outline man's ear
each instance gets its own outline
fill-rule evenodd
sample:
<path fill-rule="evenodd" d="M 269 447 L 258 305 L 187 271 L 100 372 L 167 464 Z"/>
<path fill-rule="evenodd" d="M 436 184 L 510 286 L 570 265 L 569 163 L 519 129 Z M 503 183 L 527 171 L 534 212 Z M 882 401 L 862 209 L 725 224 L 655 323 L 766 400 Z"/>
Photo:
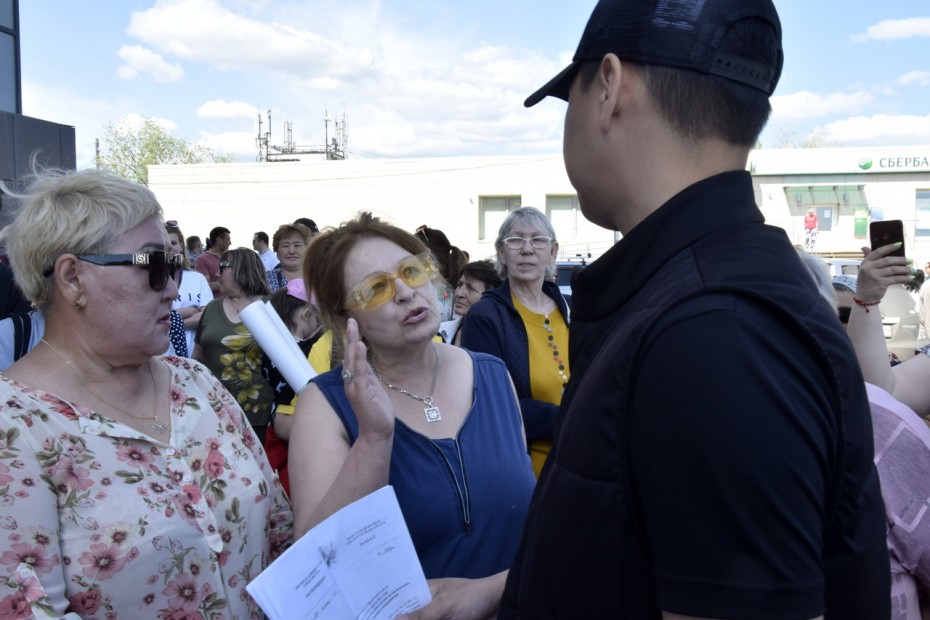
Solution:
<path fill-rule="evenodd" d="M 601 61 L 596 82 L 600 90 L 600 115 L 599 120 L 602 131 L 607 131 L 614 117 L 620 114 L 625 102 L 628 76 L 627 66 L 616 55 L 611 53 L 604 56 Z"/>

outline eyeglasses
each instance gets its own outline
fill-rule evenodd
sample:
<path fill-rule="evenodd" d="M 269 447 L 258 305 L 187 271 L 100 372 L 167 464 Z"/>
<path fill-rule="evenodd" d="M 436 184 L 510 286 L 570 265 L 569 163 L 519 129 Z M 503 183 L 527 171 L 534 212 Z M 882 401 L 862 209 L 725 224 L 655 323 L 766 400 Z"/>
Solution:
<path fill-rule="evenodd" d="M 379 273 L 371 275 L 354 286 L 350 292 L 350 299 L 347 304 L 347 308 L 359 308 L 363 310 L 369 310 L 379 307 L 395 297 L 396 293 L 395 280 L 399 278 L 409 287 L 414 288 L 421 286 L 438 275 L 438 268 L 433 257 L 429 252 L 406 258 L 398 263 L 395 273 Z"/>
<path fill-rule="evenodd" d="M 842 324 L 849 324 L 850 316 L 852 308 L 850 307 L 838 307 L 838 315 L 839 319 Z"/>
<path fill-rule="evenodd" d="M 75 255 L 78 259 L 101 266 L 137 266 L 148 271 L 149 275 L 149 286 L 158 293 L 166 288 L 169 278 L 177 280 L 177 275 L 183 268 L 182 256 L 178 255 L 172 255 L 164 251 L 150 251 L 150 252 L 126 254 Z M 52 273 L 53 268 L 46 272 L 46 277 Z"/>
<path fill-rule="evenodd" d="M 533 249 L 539 250 L 548 248 L 553 241 L 551 237 L 539 236 L 528 238 L 514 236 L 505 238 L 502 240 L 508 249 L 515 250 L 521 250 L 526 242 L 530 243 Z"/>
<path fill-rule="evenodd" d="M 232 263 L 231 263 L 227 261 L 221 261 L 219 265 L 219 271 L 221 274 L 223 270 L 233 267 Z"/>

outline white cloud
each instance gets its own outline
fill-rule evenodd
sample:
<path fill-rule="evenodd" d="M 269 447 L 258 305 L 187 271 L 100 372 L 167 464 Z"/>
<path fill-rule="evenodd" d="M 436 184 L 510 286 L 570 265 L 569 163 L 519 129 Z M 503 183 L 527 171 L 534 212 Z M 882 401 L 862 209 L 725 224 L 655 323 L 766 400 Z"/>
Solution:
<path fill-rule="evenodd" d="M 909 85 L 930 86 L 930 71 L 911 71 L 899 77 L 896 81 L 897 84 L 904 86 Z"/>
<path fill-rule="evenodd" d="M 895 115 L 877 114 L 870 116 L 857 116 L 832 122 L 820 128 L 825 134 L 828 140 L 841 146 L 862 145 L 881 145 L 888 146 L 930 143 L 930 114 L 924 116 L 910 115 Z"/>
<path fill-rule="evenodd" d="M 161 83 L 178 81 L 184 78 L 183 68 L 178 64 L 167 63 L 159 54 L 141 46 L 136 45 L 132 46 L 122 46 L 116 53 L 125 64 L 119 67 L 117 71 L 118 75 L 121 79 L 135 79 L 140 73 L 149 74 L 155 82 Z"/>
<path fill-rule="evenodd" d="M 371 71 L 374 57 L 368 49 L 347 46 L 332 38 L 286 24 L 261 21 L 228 11 L 216 0 L 160 0 L 154 8 L 133 13 L 127 33 L 164 53 L 186 60 L 200 62 L 224 71 L 242 71 L 259 69 L 283 71 L 306 77 L 328 75 L 339 77 L 359 76 Z"/>
<path fill-rule="evenodd" d="M 875 96 L 869 92 L 861 91 L 850 93 L 839 92 L 823 95 L 805 91 L 795 93 L 775 96 L 771 98 L 773 110 L 773 119 L 792 121 L 838 115 L 846 115 L 858 113 L 875 102 Z"/>
<path fill-rule="evenodd" d="M 255 144 L 255 133 L 240 131 L 229 131 L 231 132 L 202 133 L 196 143 L 205 145 L 216 152 L 230 155 L 237 161 L 253 161 L 258 155 L 258 150 Z"/>
<path fill-rule="evenodd" d="M 236 106 L 224 99 L 206 102 L 198 108 L 198 118 L 223 119 L 254 118 L 256 109 L 272 109 L 274 118 L 292 120 L 295 144 L 323 145 L 323 112 L 337 118 L 349 114 L 349 151 L 405 156 L 538 152 L 560 150 L 564 102 L 551 102 L 526 110 L 521 102 L 570 62 L 571 50 L 552 61 L 539 50 L 484 43 L 468 25 L 457 23 L 450 33 L 449 21 L 427 19 L 435 5 L 413 7 L 395 20 L 381 11 L 380 0 L 319 0 L 311 13 L 303 3 L 221 2 L 217 0 L 160 0 L 149 10 L 133 13 L 128 33 L 165 55 L 208 66 L 215 70 L 239 72 L 263 98 Z M 281 143 L 280 124 L 272 125 L 272 142 Z M 253 149 L 254 135 L 249 136 L 248 149 Z M 238 156 L 239 148 L 226 149 Z"/>
<path fill-rule="evenodd" d="M 871 40 L 883 41 L 925 37 L 930 37 L 930 17 L 912 17 L 914 18 L 884 20 L 867 28 L 865 33 L 856 34 L 851 38 L 855 42 L 865 42 Z"/>
<path fill-rule="evenodd" d="M 207 119 L 221 119 L 225 120 L 246 119 L 253 120 L 260 111 L 250 104 L 236 100 L 237 101 L 227 101 L 220 99 L 205 102 L 197 108 L 196 114 L 198 118 Z"/>

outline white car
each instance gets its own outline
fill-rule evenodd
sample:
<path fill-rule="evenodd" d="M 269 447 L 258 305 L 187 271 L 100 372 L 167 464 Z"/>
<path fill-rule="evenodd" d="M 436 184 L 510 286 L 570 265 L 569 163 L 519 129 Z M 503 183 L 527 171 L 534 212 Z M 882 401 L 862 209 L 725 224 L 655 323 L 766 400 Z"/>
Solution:
<path fill-rule="evenodd" d="M 911 295 L 901 284 L 889 286 L 879 306 L 882 316 L 883 329 L 888 350 L 903 361 L 914 356 L 916 350 L 928 344 L 930 340 L 919 338 L 919 316 L 915 301 Z"/>
<path fill-rule="evenodd" d="M 824 262 L 829 266 L 831 277 L 841 275 L 857 276 L 859 271 L 861 260 L 833 258 L 825 258 L 821 257 Z"/>
<path fill-rule="evenodd" d="M 580 269 L 587 265 L 587 261 L 583 258 L 576 261 L 566 260 L 560 260 L 556 262 L 556 271 L 557 277 L 556 282 L 559 286 L 568 306 L 571 307 L 572 292 L 571 285 L 572 274 L 576 269 Z"/>

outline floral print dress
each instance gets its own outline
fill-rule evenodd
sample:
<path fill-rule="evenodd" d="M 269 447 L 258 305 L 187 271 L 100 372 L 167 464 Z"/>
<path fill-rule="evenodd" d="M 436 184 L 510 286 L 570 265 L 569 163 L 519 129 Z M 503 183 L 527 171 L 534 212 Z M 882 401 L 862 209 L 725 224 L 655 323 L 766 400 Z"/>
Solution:
<path fill-rule="evenodd" d="M 3 376 L 0 382 L 0 618 L 69 618 L 197 620 L 261 618 L 261 612 L 245 591 L 245 585 L 285 549 L 292 535 L 292 511 L 258 441 L 233 397 L 203 366 L 190 359 L 161 357 L 170 370 L 172 437 L 167 444 L 81 406 L 74 406 L 52 394 L 23 386 Z"/>

